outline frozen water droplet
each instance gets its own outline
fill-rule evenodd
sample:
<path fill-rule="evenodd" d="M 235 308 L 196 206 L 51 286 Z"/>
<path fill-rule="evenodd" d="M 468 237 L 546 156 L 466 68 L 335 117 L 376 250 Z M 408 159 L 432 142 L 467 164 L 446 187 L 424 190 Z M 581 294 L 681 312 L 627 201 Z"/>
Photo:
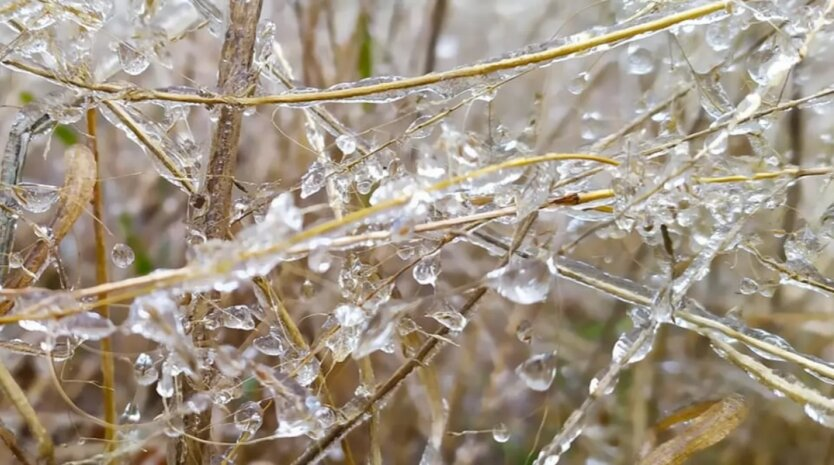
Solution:
<path fill-rule="evenodd" d="M 141 415 L 137 405 L 133 402 L 129 402 L 125 407 L 121 416 L 120 423 L 125 424 L 133 424 L 138 423 L 141 418 Z"/>
<path fill-rule="evenodd" d="M 759 289 L 758 283 L 754 280 L 750 278 L 745 277 L 741 281 L 739 289 L 740 293 L 744 295 L 751 295 L 757 293 Z"/>
<path fill-rule="evenodd" d="M 492 102 L 497 95 L 497 91 L 496 87 L 490 86 L 475 91 L 475 99 L 486 102 Z"/>
<path fill-rule="evenodd" d="M 412 274 L 416 282 L 422 285 L 430 285 L 434 286 L 440 271 L 439 254 L 434 254 L 434 255 L 422 258 L 415 266 L 412 271 Z"/>
<path fill-rule="evenodd" d="M 468 322 L 465 316 L 447 304 L 443 304 L 443 308 L 430 314 L 431 317 L 450 330 L 458 333 L 464 329 Z"/>
<path fill-rule="evenodd" d="M 123 70 L 130 75 L 138 75 L 146 70 L 150 63 L 143 53 L 139 52 L 135 47 L 123 42 L 118 45 L 117 51 L 119 60 Z"/>
<path fill-rule="evenodd" d="M 834 239 L 834 202 L 827 207 L 823 213 L 820 218 L 820 233 L 830 239 Z"/>
<path fill-rule="evenodd" d="M 522 320 L 518 325 L 516 329 L 516 336 L 519 341 L 523 343 L 528 344 L 532 342 L 533 334 L 533 329 L 532 325 L 529 320 Z"/>
<path fill-rule="evenodd" d="M 320 368 L 318 360 L 314 357 L 310 357 L 310 359 L 295 369 L 295 380 L 302 386 L 308 386 L 315 380 L 318 375 Z M 306 354 L 300 354 L 303 358 Z"/>
<path fill-rule="evenodd" d="M 430 443 L 428 443 L 425 448 L 420 460 L 419 465 L 441 465 L 444 463 L 443 460 L 442 455 L 439 450 L 435 446 Z"/>
<path fill-rule="evenodd" d="M 326 272 L 331 268 L 332 258 L 328 250 L 329 240 L 324 240 L 317 242 L 311 243 L 311 250 L 308 256 L 308 266 L 312 272 L 321 274 Z"/>
<path fill-rule="evenodd" d="M 169 367 L 166 367 L 167 363 L 168 362 L 164 362 L 162 369 L 162 374 L 156 385 L 156 391 L 161 397 L 165 398 L 169 398 L 173 396 L 174 392 L 174 383 L 172 371 Z"/>
<path fill-rule="evenodd" d="M 55 186 L 33 183 L 19 183 L 13 189 L 16 199 L 23 209 L 33 213 L 41 213 L 47 211 L 57 200 L 59 196 L 59 191 Z"/>
<path fill-rule="evenodd" d="M 346 134 L 342 134 L 336 138 L 336 144 L 340 151 L 345 155 L 350 155 L 354 153 L 357 147 L 357 143 L 355 137 Z"/>
<path fill-rule="evenodd" d="M 415 119 L 409 126 L 406 131 L 411 139 L 418 139 L 425 138 L 431 135 L 434 130 L 434 123 L 427 123 L 435 117 L 432 115 L 424 115 Z"/>
<path fill-rule="evenodd" d="M 809 404 L 805 404 L 804 410 L 807 416 L 816 422 L 823 426 L 830 428 L 834 428 L 834 412 L 828 411 L 816 406 Z"/>
<path fill-rule="evenodd" d="M 312 298 L 315 294 L 315 285 L 307 278 L 301 285 L 301 295 L 305 298 Z"/>
<path fill-rule="evenodd" d="M 532 356 L 516 368 L 516 372 L 525 383 L 529 389 L 537 391 L 545 391 L 549 389 L 556 375 L 555 358 L 555 353 L 545 353 Z"/>
<path fill-rule="evenodd" d="M 629 45 L 627 56 L 627 68 L 629 73 L 636 75 L 645 75 L 651 73 L 654 69 L 654 59 L 651 52 L 647 49 L 636 44 Z"/>
<path fill-rule="evenodd" d="M 581 137 L 585 140 L 594 140 L 600 138 L 604 133 L 606 129 L 606 125 L 602 119 L 602 115 L 598 112 L 585 112 L 581 118 Z"/>
<path fill-rule="evenodd" d="M 367 320 L 367 316 L 361 307 L 350 304 L 342 304 L 334 310 L 334 315 L 340 326 L 347 327 L 352 327 L 364 324 Z"/>
<path fill-rule="evenodd" d="M 221 310 L 223 326 L 232 329 L 251 330 L 255 328 L 255 323 L 253 318 L 251 309 L 245 305 L 236 305 L 234 306 L 227 307 Z"/>
<path fill-rule="evenodd" d="M 263 221 L 264 224 L 280 226 L 284 226 L 293 231 L 300 231 L 303 225 L 303 213 L 295 205 L 292 193 L 285 192 L 280 194 L 272 200 Z"/>
<path fill-rule="evenodd" d="M 510 432 L 507 426 L 503 423 L 499 423 L 498 425 L 493 428 L 492 433 L 493 438 L 496 442 L 501 443 L 506 443 L 510 438 Z"/>
<path fill-rule="evenodd" d="M 717 21 L 712 23 L 707 26 L 705 36 L 705 41 L 714 51 L 718 52 L 726 50 L 730 47 L 733 35 L 730 22 L 725 20 L 726 21 Z"/>
<path fill-rule="evenodd" d="M 736 109 L 735 117 L 739 120 L 745 119 L 753 115 L 759 108 L 762 102 L 761 96 L 757 93 L 754 92 L 747 95 L 739 104 Z"/>
<path fill-rule="evenodd" d="M 135 261 L 135 254 L 131 247 L 123 243 L 119 243 L 114 245 L 111 251 L 111 259 L 116 266 L 123 269 L 127 268 Z"/>
<path fill-rule="evenodd" d="M 636 328 L 631 331 L 623 334 L 619 337 L 614 346 L 612 352 L 612 360 L 616 363 L 630 364 L 638 362 L 644 359 L 652 349 L 654 338 L 654 331 L 651 335 L 644 337 L 639 346 L 634 348 L 629 359 L 625 359 L 634 344 L 638 343 L 638 339 L 642 337 L 643 328 Z"/>
<path fill-rule="evenodd" d="M 252 401 L 247 401 L 234 413 L 234 422 L 235 426 L 239 431 L 250 434 L 250 435 L 256 433 L 261 427 L 263 420 L 262 411 L 259 404 Z"/>
<path fill-rule="evenodd" d="M 116 330 L 116 326 L 108 319 L 95 312 L 83 312 L 60 320 L 60 324 L 64 327 L 60 331 L 60 333 L 70 335 L 87 340 L 99 340 L 108 337 Z"/>
<path fill-rule="evenodd" d="M 581 94 L 586 88 L 588 84 L 589 80 L 589 73 L 582 71 L 577 76 L 570 80 L 567 86 L 567 90 L 572 94 L 577 95 Z"/>
<path fill-rule="evenodd" d="M 265 355 L 272 356 L 279 356 L 284 354 L 286 350 L 280 339 L 270 334 L 271 335 L 261 336 L 254 339 L 253 345 L 257 350 Z"/>
<path fill-rule="evenodd" d="M 493 288 L 502 296 L 514 302 L 521 304 L 530 304 L 543 301 L 548 297 L 551 277 L 546 264 L 541 260 L 530 258 L 520 258 L 514 257 L 506 266 L 490 272 L 487 276 L 489 285 Z"/>
<path fill-rule="evenodd" d="M 729 133 L 723 129 L 713 133 L 706 137 L 705 145 L 709 153 L 715 155 L 721 155 L 726 152 L 728 145 L 728 139 Z"/>
<path fill-rule="evenodd" d="M 305 199 L 311 196 L 323 188 L 326 182 L 326 170 L 323 164 L 319 162 L 314 162 L 309 168 L 307 172 L 303 175 L 301 183 L 301 198 Z"/>
<path fill-rule="evenodd" d="M 23 258 L 20 253 L 16 252 L 9 253 L 8 264 L 9 268 L 21 268 L 23 265 Z"/>

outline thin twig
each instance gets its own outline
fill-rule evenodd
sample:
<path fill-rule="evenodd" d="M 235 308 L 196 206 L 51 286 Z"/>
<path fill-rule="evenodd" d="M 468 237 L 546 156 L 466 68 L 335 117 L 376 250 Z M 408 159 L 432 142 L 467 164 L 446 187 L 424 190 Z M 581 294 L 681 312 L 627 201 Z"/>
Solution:
<path fill-rule="evenodd" d="M 234 177 L 243 116 L 243 108 L 224 105 L 218 109 L 219 115 L 213 134 L 207 170 L 199 192 L 191 197 L 188 221 L 192 228 L 200 232 L 208 239 L 224 239 L 228 236 Z M 252 67 L 257 28 L 262 6 L 262 0 L 230 1 L 229 26 L 226 32 L 219 63 L 218 87 L 225 94 L 239 96 L 251 95 L 255 87 L 256 74 Z M 176 459 L 178 464 L 204 463 L 208 461 L 205 444 L 191 439 L 195 437 L 203 439 L 209 436 L 211 428 L 211 409 L 184 417 L 185 433 L 176 443 Z M 210 302 L 219 299 L 219 292 L 197 297 L 192 312 L 188 317 L 192 325 L 191 337 L 195 347 L 204 347 L 211 343 L 212 337 L 202 321 L 211 306 Z M 183 396 L 189 395 L 198 387 L 183 379 Z"/>
<path fill-rule="evenodd" d="M 101 167 L 98 149 L 97 128 L 97 113 L 95 109 L 89 109 L 86 114 L 87 122 L 88 143 L 96 164 L 96 180 L 93 186 L 93 196 L 92 200 L 93 216 L 92 220 L 94 233 L 96 264 L 96 284 L 104 284 L 109 282 L 108 273 L 108 265 L 105 237 L 104 214 L 104 202 L 101 178 Z M 109 424 L 117 424 L 115 389 L 115 370 L 111 338 L 108 336 L 100 341 L 103 401 L 104 407 L 104 420 Z M 116 440 L 116 428 L 106 427 L 104 437 L 106 445 L 106 452 L 111 453 L 116 450 L 118 444 Z M 109 307 L 103 306 L 98 309 L 103 318 L 110 319 Z M 98 298 L 103 298 L 107 295 L 102 295 Z"/>

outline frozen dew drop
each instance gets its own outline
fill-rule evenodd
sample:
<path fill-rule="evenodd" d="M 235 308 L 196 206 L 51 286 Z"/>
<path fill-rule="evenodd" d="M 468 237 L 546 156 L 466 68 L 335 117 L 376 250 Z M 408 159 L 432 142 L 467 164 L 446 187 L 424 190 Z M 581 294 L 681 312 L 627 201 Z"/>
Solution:
<path fill-rule="evenodd" d="M 320 365 L 318 361 L 315 357 L 309 357 L 309 359 L 301 365 L 295 368 L 295 380 L 302 386 L 308 386 L 315 380 L 319 373 L 320 369 Z M 307 354 L 299 354 L 303 357 Z"/>
<path fill-rule="evenodd" d="M 612 352 L 612 360 L 616 363 L 630 364 L 638 362 L 644 359 L 652 349 L 654 340 L 654 333 L 642 339 L 639 346 L 632 348 L 642 336 L 643 328 L 636 328 L 628 332 L 622 334 L 615 343 Z M 631 350 L 630 357 L 626 358 Z"/>
<path fill-rule="evenodd" d="M 95 312 L 85 312 L 59 320 L 66 326 L 65 331 L 73 336 L 87 340 L 99 340 L 108 337 L 116 330 L 116 326 L 108 319 Z"/>
<path fill-rule="evenodd" d="M 533 328 L 531 322 L 528 320 L 522 320 L 518 325 L 515 332 L 517 339 L 521 342 L 525 344 L 529 344 L 532 342 L 533 334 Z"/>
<path fill-rule="evenodd" d="M 588 84 L 589 80 L 589 73 L 582 71 L 577 76 L 570 80 L 567 86 L 567 90 L 572 94 L 577 95 L 581 94 L 586 88 Z"/>
<path fill-rule="evenodd" d="M 125 73 L 132 75 L 139 75 L 147 69 L 150 63 L 147 57 L 136 49 L 136 48 L 123 42 L 118 45 L 117 52 L 121 66 Z"/>
<path fill-rule="evenodd" d="M 266 224 L 274 225 L 288 228 L 293 231 L 300 231 L 303 225 L 303 214 L 301 210 L 295 206 L 293 195 L 288 192 L 284 192 L 275 197 L 271 202 L 263 221 Z"/>
<path fill-rule="evenodd" d="M 157 394 L 164 398 L 169 398 L 173 396 L 174 392 L 174 382 L 172 372 L 172 370 L 163 363 L 162 374 L 156 385 L 156 390 Z"/>
<path fill-rule="evenodd" d="M 830 239 L 834 239 L 834 202 L 827 207 L 823 213 L 820 218 L 820 234 Z"/>
<path fill-rule="evenodd" d="M 280 339 L 271 335 L 257 337 L 253 341 L 253 347 L 264 355 L 271 356 L 279 356 L 284 354 L 286 350 Z"/>
<path fill-rule="evenodd" d="M 121 419 L 120 423 L 125 424 L 133 424 L 138 423 L 141 418 L 141 415 L 137 405 L 133 402 L 129 402 L 125 407 L 121 415 Z"/>
<path fill-rule="evenodd" d="M 302 176 L 301 185 L 301 198 L 305 199 L 311 196 L 323 188 L 326 182 L 326 170 L 324 165 L 319 162 L 314 162 L 309 168 L 307 172 Z"/>
<path fill-rule="evenodd" d="M 706 29 L 705 38 L 706 43 L 715 51 L 718 52 L 726 50 L 730 47 L 733 37 L 731 27 L 729 21 L 717 21 L 708 25 Z"/>
<path fill-rule="evenodd" d="M 602 118 L 602 115 L 598 112 L 587 112 L 582 115 L 580 125 L 581 127 L 580 134 L 583 139 L 588 141 L 597 139 L 603 136 L 606 129 L 606 126 Z"/>
<path fill-rule="evenodd" d="M 22 208 L 32 213 L 42 213 L 48 210 L 56 202 L 59 197 L 59 190 L 54 186 L 35 183 L 27 183 L 23 182 L 16 185 L 13 190 L 16 199 Z"/>
<path fill-rule="evenodd" d="M 116 266 L 123 269 L 127 268 L 135 261 L 135 254 L 131 247 L 123 243 L 119 243 L 114 245 L 111 251 L 111 259 Z"/>
<path fill-rule="evenodd" d="M 522 379 L 529 389 L 537 391 L 545 391 L 549 389 L 556 375 L 555 358 L 555 353 L 545 353 L 532 356 L 516 368 L 516 374 Z"/>
<path fill-rule="evenodd" d="M 342 304 L 334 310 L 334 315 L 338 323 L 343 327 L 352 327 L 362 325 L 367 321 L 367 317 L 362 308 L 351 304 Z"/>
<path fill-rule="evenodd" d="M 737 107 L 735 116 L 738 120 L 742 120 L 751 117 L 759 108 L 762 102 L 761 96 L 757 93 L 754 92 L 749 94 L 741 101 Z"/>
<path fill-rule="evenodd" d="M 651 73 L 654 69 L 654 59 L 652 53 L 647 49 L 635 44 L 629 46 L 627 54 L 627 69 L 630 74 L 639 75 L 645 75 Z"/>
<path fill-rule="evenodd" d="M 444 304 L 444 308 L 430 314 L 431 317 L 450 330 L 455 332 L 459 332 L 463 330 L 467 324 L 467 318 L 462 314 L 450 306 Z"/>
<path fill-rule="evenodd" d="M 315 285 L 311 280 L 307 279 L 301 284 L 301 296 L 305 298 L 312 298 L 315 294 Z"/>
<path fill-rule="evenodd" d="M 477 100 L 485 102 L 492 102 L 495 98 L 497 94 L 496 88 L 492 86 L 488 86 L 478 90 L 476 90 L 474 95 Z"/>
<path fill-rule="evenodd" d="M 505 423 L 500 423 L 494 427 L 492 431 L 492 435 L 494 440 L 499 443 L 506 443 L 511 437 L 509 429 Z"/>
<path fill-rule="evenodd" d="M 834 412 L 828 411 L 816 406 L 807 403 L 804 407 L 804 411 L 808 417 L 823 426 L 830 428 L 834 428 Z"/>
<path fill-rule="evenodd" d="M 185 410 L 191 413 L 199 413 L 207 410 L 212 402 L 212 398 L 210 394 L 206 392 L 197 392 L 190 397 L 184 404 Z"/>
<path fill-rule="evenodd" d="M 752 295 L 758 292 L 759 288 L 758 283 L 754 280 L 750 278 L 745 277 L 741 281 L 739 289 L 739 292 L 744 295 Z"/>
<path fill-rule="evenodd" d="M 234 305 L 221 310 L 223 326 L 230 329 L 251 330 L 255 328 L 255 323 L 253 318 L 251 309 L 245 305 Z"/>
<path fill-rule="evenodd" d="M 436 254 L 422 259 L 413 267 L 412 274 L 416 282 L 422 285 L 430 285 L 434 286 L 440 271 L 440 262 L 439 264 L 438 254 Z"/>
<path fill-rule="evenodd" d="M 13 252 L 9 254 L 8 263 L 9 268 L 21 268 L 24 262 L 23 258 L 19 252 Z"/>
<path fill-rule="evenodd" d="M 424 115 L 415 119 L 409 126 L 406 131 L 411 139 L 418 139 L 425 138 L 431 135 L 434 129 L 434 124 L 429 122 L 435 117 L 432 115 Z"/>
<path fill-rule="evenodd" d="M 440 451 L 435 446 L 430 443 L 428 443 L 425 448 L 418 465 L 442 465 L 444 462 Z"/>
<path fill-rule="evenodd" d="M 259 404 L 252 401 L 248 401 L 241 405 L 234 414 L 234 423 L 236 428 L 243 433 L 254 434 L 260 429 L 263 421 L 262 411 Z"/>
<path fill-rule="evenodd" d="M 551 276 L 546 264 L 541 260 L 530 258 L 517 258 L 513 257 L 509 264 L 492 272 L 487 275 L 488 283 L 502 296 L 514 302 L 521 304 L 530 304 L 545 301 L 549 293 Z"/>
<path fill-rule="evenodd" d="M 729 135 L 727 131 L 722 129 L 706 137 L 705 144 L 706 148 L 709 153 L 715 155 L 721 155 L 725 153 L 728 147 L 728 137 Z"/>
<path fill-rule="evenodd" d="M 311 245 L 311 251 L 310 251 L 307 259 L 310 270 L 316 273 L 325 273 L 331 268 L 332 258 L 328 250 L 327 243 L 316 243 Z"/>
<path fill-rule="evenodd" d="M 357 147 L 357 143 L 355 137 L 346 134 L 342 134 L 336 138 L 336 144 L 339 150 L 345 155 L 351 155 L 356 151 Z"/>

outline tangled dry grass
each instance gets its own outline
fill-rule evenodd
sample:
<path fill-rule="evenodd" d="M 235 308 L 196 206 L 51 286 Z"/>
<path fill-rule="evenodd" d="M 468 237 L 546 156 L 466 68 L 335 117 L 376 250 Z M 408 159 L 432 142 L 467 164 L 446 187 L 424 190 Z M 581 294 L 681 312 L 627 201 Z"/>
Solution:
<path fill-rule="evenodd" d="M 0 141 L 5 147 L 0 167 L 0 367 L 2 463 L 203 464 L 422 463 L 736 464 L 831 463 L 834 458 L 834 361 L 831 263 L 834 232 L 834 69 L 834 0 L 606 0 L 585 4 L 554 0 L 291 0 L 3 0 L 0 4 Z"/>

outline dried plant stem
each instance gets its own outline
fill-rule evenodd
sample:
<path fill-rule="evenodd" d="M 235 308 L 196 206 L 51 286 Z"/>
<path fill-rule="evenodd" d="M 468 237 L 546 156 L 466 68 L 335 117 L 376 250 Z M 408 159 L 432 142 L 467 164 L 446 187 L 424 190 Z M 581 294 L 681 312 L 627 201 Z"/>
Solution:
<path fill-rule="evenodd" d="M 93 223 L 96 263 L 96 284 L 104 284 L 109 282 L 104 220 L 104 203 L 101 178 L 101 167 L 98 149 L 97 128 L 97 113 L 95 109 L 89 109 L 86 114 L 87 124 L 88 144 L 96 164 L 96 178 L 93 188 L 92 206 L 93 210 Z M 117 423 L 115 392 L 115 369 L 111 337 L 106 337 L 100 341 L 103 401 L 104 409 L 104 419 L 106 423 L 104 438 L 106 443 L 106 452 L 111 453 L 117 449 L 116 434 L 116 428 L 109 426 Z M 99 313 L 106 319 L 110 319 L 110 311 L 108 306 L 99 307 Z M 101 299 L 107 295 L 101 295 Z"/>
<path fill-rule="evenodd" d="M 729 119 L 721 123 L 687 135 L 679 139 L 662 144 L 643 151 L 638 155 L 649 157 L 668 153 L 669 149 L 673 148 L 683 143 L 700 138 L 718 131 L 725 129 L 731 124 L 743 124 L 747 122 L 760 119 L 775 113 L 781 112 L 821 98 L 827 97 L 834 94 L 834 87 L 829 87 L 801 98 L 783 102 L 760 110 L 744 118 L 737 120 Z"/>
<path fill-rule="evenodd" d="M 711 343 L 725 358 L 743 369 L 762 384 L 778 391 L 801 405 L 808 404 L 826 412 L 834 412 L 834 400 L 816 390 L 809 387 L 798 381 L 791 381 L 781 376 L 774 370 L 768 367 L 752 357 L 744 354 L 728 343 L 713 334 L 707 333 Z"/>
<path fill-rule="evenodd" d="M 207 170 L 199 192 L 190 198 L 189 224 L 208 239 L 224 239 L 228 236 L 234 177 L 243 116 L 242 108 L 223 105 L 218 109 L 219 114 L 212 138 Z M 258 22 L 261 14 L 262 0 L 240 1 L 231 0 L 229 6 L 229 22 L 220 56 L 218 86 L 224 94 L 242 96 L 251 94 L 255 86 L 256 74 L 252 69 L 253 58 Z M 207 439 L 211 430 L 211 409 L 199 413 L 184 415 L 185 434 L 176 441 L 176 460 L 179 465 L 208 463 L 208 458 L 205 442 L 196 441 L 192 438 Z M 211 344 L 213 337 L 202 322 L 210 306 L 209 302 L 219 300 L 219 292 L 197 297 L 193 312 L 187 316 L 192 325 L 191 337 L 195 347 L 205 347 Z M 197 387 L 183 379 L 183 397 L 190 395 Z"/>
<path fill-rule="evenodd" d="M 697 19 L 728 8 L 732 2 L 725 0 L 710 3 L 651 21 L 598 36 L 583 41 L 558 46 L 538 52 L 523 53 L 518 56 L 485 63 L 462 67 L 443 72 L 429 74 L 388 82 L 351 87 L 343 89 L 252 97 L 242 97 L 231 95 L 192 95 L 141 89 L 126 89 L 117 97 L 127 101 L 166 100 L 210 105 L 219 104 L 227 104 L 243 106 L 278 104 L 295 104 L 348 99 L 395 91 L 428 86 L 446 81 L 488 75 L 500 71 L 513 69 L 545 62 L 589 51 L 601 46 L 614 44 L 636 37 L 664 30 L 681 23 Z"/>
<path fill-rule="evenodd" d="M 591 51 L 600 46 L 616 44 L 629 39 L 661 31 L 682 23 L 700 18 L 728 8 L 733 2 L 724 0 L 710 3 L 644 23 L 625 28 L 577 42 L 558 46 L 538 52 L 523 53 L 514 57 L 394 81 L 375 84 L 362 85 L 335 90 L 324 90 L 312 92 L 300 92 L 253 97 L 247 97 L 231 94 L 191 94 L 132 88 L 114 84 L 91 84 L 81 79 L 59 77 L 38 67 L 16 62 L 3 62 L 22 70 L 67 85 L 87 90 L 114 94 L 113 100 L 135 101 L 162 100 L 208 105 L 225 104 L 239 106 L 282 104 L 295 104 L 347 99 L 432 85 L 445 81 L 489 75 L 501 71 L 519 68 Z"/>
<path fill-rule="evenodd" d="M 369 454 L 369 465 L 383 465 L 380 440 L 380 420 L 377 406 L 373 406 L 370 410 L 371 417 L 369 421 L 369 437 L 368 437 L 370 453 Z M 365 386 L 375 386 L 376 382 L 372 363 L 370 357 L 363 357 L 359 362 L 360 375 L 362 382 Z"/>
<path fill-rule="evenodd" d="M 606 369 L 603 375 L 597 378 L 597 381 L 579 408 L 573 411 L 563 425 L 559 433 L 540 452 L 533 465 L 540 465 L 550 463 L 547 459 L 554 456 L 558 458 L 570 445 L 580 433 L 585 418 L 594 406 L 597 399 L 601 398 L 615 386 L 621 371 L 626 366 L 628 361 L 646 341 L 656 329 L 650 326 L 643 329 L 625 350 L 624 355 L 620 361 L 613 361 Z"/>
<path fill-rule="evenodd" d="M 742 423 L 746 416 L 748 409 L 747 405 L 743 397 L 739 395 L 732 395 L 715 403 L 695 418 L 678 434 L 668 441 L 661 444 L 640 460 L 639 465 L 679 465 L 684 463 L 690 456 L 719 442 L 726 437 Z"/>
<path fill-rule="evenodd" d="M 196 193 L 196 188 L 189 179 L 170 158 L 160 146 L 150 137 L 146 134 L 135 120 L 122 108 L 120 104 L 110 101 L 102 102 L 138 139 L 165 168 L 187 193 Z"/>
<path fill-rule="evenodd" d="M 108 298 L 62 312 L 54 312 L 47 315 L 39 313 L 42 305 L 35 305 L 15 315 L 0 316 L 0 325 L 16 322 L 22 319 L 40 320 L 65 316 L 99 306 L 119 302 L 158 289 L 176 285 L 196 277 L 194 271 L 187 267 L 160 271 L 150 275 L 131 278 L 105 285 L 76 290 L 71 293 L 74 298 L 81 300 L 95 297 L 103 292 L 108 293 Z M 400 197 L 384 203 L 354 212 L 338 220 L 329 221 L 310 228 L 290 238 L 285 242 L 269 249 L 273 251 L 285 250 L 289 253 L 302 252 L 309 249 L 303 243 L 307 240 L 336 230 L 377 213 L 403 205 L 408 201 L 409 197 Z M 832 172 L 832 168 L 812 168 L 810 169 L 789 169 L 749 176 L 734 176 L 719 178 L 702 178 L 703 182 L 747 182 L 772 178 L 777 175 L 802 177 L 816 175 L 823 175 Z M 516 210 L 511 207 L 490 212 L 452 219 L 429 223 L 415 227 L 416 233 L 447 228 L 452 226 L 514 214 Z M 608 189 L 584 193 L 572 194 L 552 201 L 550 205 L 577 205 L 612 197 L 613 191 Z M 469 178 L 473 179 L 486 172 L 491 172 L 501 169 L 493 167 L 507 164 L 498 164 L 433 185 L 430 190 L 441 190 Z M 345 246 L 366 240 L 385 239 L 391 233 L 387 232 L 376 232 L 336 239 L 334 246 Z M 553 154 L 549 156 L 534 157 L 512 160 L 515 166 L 524 166 L 542 160 L 581 158 L 585 155 Z M 616 164 L 613 159 L 605 163 Z"/>
<path fill-rule="evenodd" d="M 14 456 L 20 463 L 22 465 L 31 465 L 31 462 L 24 451 L 20 447 L 17 443 L 17 440 L 13 432 L 8 429 L 1 421 L 0 423 L 0 438 Z"/>
<path fill-rule="evenodd" d="M 39 455 L 46 460 L 48 464 L 55 465 L 54 448 L 52 440 L 48 432 L 38 418 L 34 409 L 27 399 L 25 394 L 15 380 L 13 376 L 3 362 L 0 362 L 0 387 L 5 395 L 20 414 L 39 444 Z"/>
<path fill-rule="evenodd" d="M 38 311 L 46 302 L 38 304 L 15 315 L 0 317 L 0 325 L 22 319 L 40 319 L 64 316 L 83 310 L 122 301 L 153 290 L 177 285 L 190 279 L 201 277 L 210 270 L 198 272 L 188 267 L 164 270 L 145 276 L 130 278 L 121 281 L 74 291 L 70 295 L 79 300 L 94 297 L 103 292 L 109 294 L 106 299 L 82 305 L 75 309 L 64 312 L 53 312 L 48 315 L 38 315 Z M 272 254 L 289 251 L 293 246 L 353 224 L 377 214 L 405 205 L 412 197 L 405 195 L 348 214 L 340 218 L 321 223 L 292 236 L 286 240 L 265 248 L 242 252 L 238 258 L 242 261 Z M 593 161 L 616 166 L 618 162 L 602 156 L 583 154 L 563 154 L 550 154 L 514 159 L 477 169 L 470 172 L 449 178 L 429 186 L 426 190 L 430 192 L 439 192 L 455 186 L 502 170 L 526 167 L 540 163 L 573 160 Z M 568 196 L 578 201 L 581 196 Z"/>
<path fill-rule="evenodd" d="M 317 357 L 317 351 L 309 352 L 309 345 L 306 339 L 303 335 L 280 297 L 264 277 L 255 277 L 253 282 L 264 296 L 269 302 L 274 314 L 262 321 L 269 324 L 278 324 L 285 332 L 285 334 L 298 352 L 308 352 L 302 364 L 306 362 L 308 357 Z M 329 403 L 333 404 L 332 396 L 325 379 L 319 372 L 315 380 L 315 385 L 323 392 Z M 353 454 L 348 442 L 343 440 L 341 446 L 345 454 L 348 465 L 353 465 Z M 254 331 L 242 347 L 248 346 L 254 338 Z M 272 320 L 273 316 L 277 320 Z"/>

